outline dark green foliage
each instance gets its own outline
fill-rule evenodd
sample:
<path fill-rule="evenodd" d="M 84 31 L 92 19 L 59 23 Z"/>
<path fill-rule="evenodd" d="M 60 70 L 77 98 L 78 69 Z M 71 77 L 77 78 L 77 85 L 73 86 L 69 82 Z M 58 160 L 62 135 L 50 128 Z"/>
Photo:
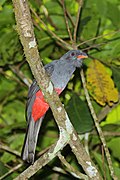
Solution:
<path fill-rule="evenodd" d="M 76 94 L 73 94 L 70 100 L 67 105 L 66 109 L 69 115 L 71 121 L 76 130 L 79 134 L 85 133 L 91 131 L 93 128 L 93 120 L 90 114 L 90 112 L 86 102 L 81 100 Z"/>

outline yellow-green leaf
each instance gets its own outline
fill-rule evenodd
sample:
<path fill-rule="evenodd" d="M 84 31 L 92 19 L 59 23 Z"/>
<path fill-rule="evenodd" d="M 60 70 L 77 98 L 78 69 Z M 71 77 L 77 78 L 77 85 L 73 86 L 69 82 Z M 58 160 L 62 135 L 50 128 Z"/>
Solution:
<path fill-rule="evenodd" d="M 87 70 L 87 86 L 89 91 L 91 95 L 99 104 L 103 106 L 104 106 L 107 102 L 109 106 L 110 106 L 114 105 L 112 104 L 118 101 L 118 92 L 114 85 L 114 83 L 110 76 L 107 72 L 105 66 L 97 60 L 92 60 L 94 61 L 91 61 Z"/>

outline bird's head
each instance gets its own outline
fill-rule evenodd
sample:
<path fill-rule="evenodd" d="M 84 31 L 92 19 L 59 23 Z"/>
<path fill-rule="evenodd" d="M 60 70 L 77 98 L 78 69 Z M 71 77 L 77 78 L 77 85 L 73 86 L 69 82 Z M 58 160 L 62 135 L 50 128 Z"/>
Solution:
<path fill-rule="evenodd" d="M 69 51 L 60 58 L 63 59 L 71 63 L 73 64 L 71 65 L 74 65 L 76 67 L 81 67 L 84 59 L 89 57 L 87 55 L 87 54 L 79 50 L 71 50 Z"/>

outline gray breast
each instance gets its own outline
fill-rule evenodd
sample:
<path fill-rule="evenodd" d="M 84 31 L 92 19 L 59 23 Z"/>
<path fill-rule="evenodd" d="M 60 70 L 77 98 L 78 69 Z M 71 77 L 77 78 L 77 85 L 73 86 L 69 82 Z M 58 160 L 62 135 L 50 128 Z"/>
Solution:
<path fill-rule="evenodd" d="M 71 77 L 75 70 L 75 67 L 71 64 L 67 62 L 59 60 L 55 65 L 54 70 L 51 76 L 51 79 L 53 83 L 55 88 L 57 88 L 64 89 L 66 86 Z"/>

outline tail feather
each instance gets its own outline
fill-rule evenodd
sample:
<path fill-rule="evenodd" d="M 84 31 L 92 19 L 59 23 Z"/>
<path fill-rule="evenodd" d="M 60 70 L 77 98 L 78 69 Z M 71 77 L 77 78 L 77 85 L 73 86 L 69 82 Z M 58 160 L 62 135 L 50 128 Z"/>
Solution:
<path fill-rule="evenodd" d="M 35 122 L 32 117 L 31 120 L 30 120 L 27 128 L 27 132 L 25 138 L 24 144 L 22 152 L 22 158 L 23 160 L 28 162 L 29 163 L 33 164 L 34 162 L 35 151 L 38 137 L 38 135 L 41 125 L 42 121 L 44 117 L 44 116 L 42 117 L 38 120 Z"/>

